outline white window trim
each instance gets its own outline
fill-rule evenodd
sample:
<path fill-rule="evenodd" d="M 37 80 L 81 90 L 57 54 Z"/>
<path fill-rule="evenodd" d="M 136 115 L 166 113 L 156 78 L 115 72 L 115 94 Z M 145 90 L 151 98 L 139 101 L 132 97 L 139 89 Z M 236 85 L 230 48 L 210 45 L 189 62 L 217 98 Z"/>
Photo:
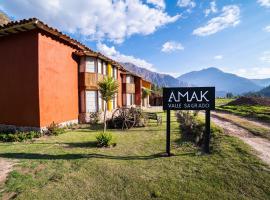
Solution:
<path fill-rule="evenodd" d="M 96 112 L 98 111 L 97 93 L 97 91 L 93 90 L 89 90 L 85 91 L 85 101 L 86 111 L 87 113 Z M 88 99 L 89 96 L 87 96 L 91 94 L 90 93 L 94 94 L 94 99 Z M 88 101 L 91 100 L 91 103 Z M 92 104 L 93 103 L 95 104 Z"/>
<path fill-rule="evenodd" d="M 91 57 L 86 57 L 85 64 L 85 72 L 95 73 L 97 71 L 96 66 L 96 59 Z M 93 66 L 92 63 L 90 67 L 89 65 L 90 63 L 88 62 L 93 62 Z"/>

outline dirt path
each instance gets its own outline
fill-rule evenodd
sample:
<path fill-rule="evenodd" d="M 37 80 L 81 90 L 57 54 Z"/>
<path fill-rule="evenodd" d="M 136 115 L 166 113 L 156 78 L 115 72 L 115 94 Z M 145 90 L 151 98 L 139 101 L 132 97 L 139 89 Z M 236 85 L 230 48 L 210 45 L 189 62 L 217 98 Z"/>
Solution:
<path fill-rule="evenodd" d="M 252 147 L 256 152 L 258 156 L 259 157 L 265 162 L 269 165 L 270 165 L 270 141 L 267 139 L 266 139 L 259 137 L 254 136 L 254 135 L 245 129 L 238 126 L 230 122 L 218 117 L 217 115 L 212 115 L 212 121 L 216 124 L 224 129 L 225 133 L 235 136 L 239 138 Z"/>
<path fill-rule="evenodd" d="M 270 124 L 264 122 L 260 122 L 257 120 L 252 119 L 244 117 L 242 117 L 229 113 L 218 111 L 218 112 L 216 111 L 211 113 L 214 115 L 215 115 L 225 118 L 229 118 L 235 121 L 243 122 L 243 123 L 247 122 L 252 125 L 266 129 L 268 129 L 270 133 Z"/>
<path fill-rule="evenodd" d="M 15 163 L 6 159 L 4 159 L 0 158 L 0 186 L 4 183 L 9 172 L 13 170 L 12 169 Z"/>

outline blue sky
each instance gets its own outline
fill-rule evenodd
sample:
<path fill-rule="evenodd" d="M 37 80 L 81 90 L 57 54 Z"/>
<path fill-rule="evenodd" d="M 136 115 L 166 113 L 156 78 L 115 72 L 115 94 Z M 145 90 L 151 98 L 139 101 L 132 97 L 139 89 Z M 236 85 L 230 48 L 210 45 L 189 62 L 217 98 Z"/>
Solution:
<path fill-rule="evenodd" d="M 270 0 L 161 0 L 128 0 L 124 1 L 116 0 L 41 0 L 37 1 L 33 0 L 0 0 L 0 9 L 15 20 L 32 17 L 36 17 L 68 34 L 86 44 L 90 47 L 103 53 L 119 61 L 133 62 L 138 65 L 159 72 L 166 73 L 176 76 L 194 70 L 210 67 L 214 67 L 249 78 L 270 78 Z"/>

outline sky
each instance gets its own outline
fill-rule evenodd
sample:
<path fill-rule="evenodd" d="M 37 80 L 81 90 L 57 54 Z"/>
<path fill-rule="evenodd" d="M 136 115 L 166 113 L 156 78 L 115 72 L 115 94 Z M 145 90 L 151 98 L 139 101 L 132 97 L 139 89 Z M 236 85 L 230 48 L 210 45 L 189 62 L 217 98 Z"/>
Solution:
<path fill-rule="evenodd" d="M 99 51 L 120 62 L 131 62 L 137 65 L 156 72 L 169 74 L 175 77 L 188 72 L 210 67 L 216 67 L 224 71 L 248 78 L 270 78 L 270 0 L 37 0 L 0 0 L 0 10 L 4 12 L 14 20 L 35 17 L 67 34 L 85 44 L 94 50 Z"/>

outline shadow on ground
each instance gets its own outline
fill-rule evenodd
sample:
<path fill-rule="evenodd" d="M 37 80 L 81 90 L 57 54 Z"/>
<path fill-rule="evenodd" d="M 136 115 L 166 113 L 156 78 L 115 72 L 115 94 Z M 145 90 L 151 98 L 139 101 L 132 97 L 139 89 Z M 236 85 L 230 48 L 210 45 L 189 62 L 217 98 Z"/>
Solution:
<path fill-rule="evenodd" d="M 84 158 L 89 159 L 93 158 L 102 159 L 123 160 L 148 160 L 155 159 L 163 157 L 166 157 L 164 153 L 161 153 L 143 156 L 138 155 L 132 156 L 118 156 L 99 154 L 95 154 L 97 153 L 91 154 L 65 154 L 55 155 L 47 154 L 29 153 L 2 153 L 0 156 L 2 158 L 20 159 L 24 159 L 51 160 L 69 160 L 82 159 Z M 176 156 L 182 156 L 189 155 L 194 156 L 194 153 L 182 153 L 184 154 L 173 155 Z"/>

